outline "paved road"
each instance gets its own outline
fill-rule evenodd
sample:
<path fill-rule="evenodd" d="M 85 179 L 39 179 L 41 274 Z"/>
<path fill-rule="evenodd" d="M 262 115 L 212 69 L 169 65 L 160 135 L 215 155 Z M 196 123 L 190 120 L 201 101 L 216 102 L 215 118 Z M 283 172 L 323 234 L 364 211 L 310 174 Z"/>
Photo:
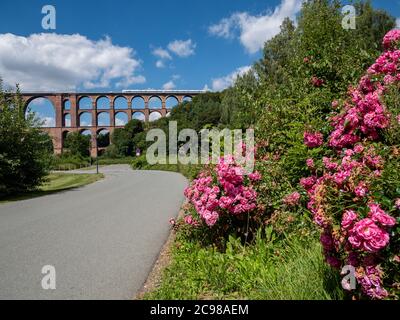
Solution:
<path fill-rule="evenodd" d="M 125 164 L 100 168 L 107 178 L 93 184 L 76 189 L 38 198 L 0 205 L 0 299 L 131 299 L 141 287 L 153 265 L 170 229 L 168 219 L 176 215 L 183 200 L 183 190 L 187 183 L 185 178 L 175 173 L 151 171 L 133 171 Z M 43 265 L 53 265 L 56 271 L 56 290 L 43 290 L 41 284 L 43 276 L 41 272 Z"/>

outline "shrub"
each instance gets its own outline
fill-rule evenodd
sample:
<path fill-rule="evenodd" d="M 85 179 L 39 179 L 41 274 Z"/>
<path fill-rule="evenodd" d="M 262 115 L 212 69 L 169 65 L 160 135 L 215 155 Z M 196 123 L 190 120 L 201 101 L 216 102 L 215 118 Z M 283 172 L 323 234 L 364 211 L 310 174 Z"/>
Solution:
<path fill-rule="evenodd" d="M 357 87 L 349 89 L 349 98 L 341 103 L 343 109 L 331 117 L 332 131 L 328 138 L 326 149 L 320 149 L 318 159 L 308 161 L 312 175 L 300 181 L 309 198 L 308 207 L 316 224 L 321 228 L 321 242 L 327 262 L 333 267 L 341 269 L 344 265 L 354 266 L 356 279 L 359 286 L 352 294 L 359 297 L 366 297 L 374 299 L 399 298 L 400 264 L 399 252 L 400 246 L 399 228 L 400 208 L 400 181 L 399 177 L 400 159 L 398 132 L 400 128 L 397 118 L 400 112 L 398 101 L 400 78 L 400 30 L 392 30 L 384 38 L 383 44 L 385 51 L 368 70 L 367 74 L 362 77 Z M 336 101 L 332 104 L 337 107 Z"/>

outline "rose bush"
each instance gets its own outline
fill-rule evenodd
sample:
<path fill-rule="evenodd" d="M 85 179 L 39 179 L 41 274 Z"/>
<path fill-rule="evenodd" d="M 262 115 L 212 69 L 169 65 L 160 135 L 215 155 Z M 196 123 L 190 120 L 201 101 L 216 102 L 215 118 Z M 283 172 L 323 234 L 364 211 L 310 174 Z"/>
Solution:
<path fill-rule="evenodd" d="M 184 222 L 195 228 L 201 228 L 204 232 L 209 234 L 216 242 L 218 238 L 225 238 L 229 235 L 237 235 L 248 241 L 252 235 L 253 226 L 257 221 L 257 212 L 260 212 L 260 207 L 257 200 L 258 195 L 256 188 L 261 176 L 257 171 L 247 174 L 245 170 L 232 155 L 228 155 L 220 157 L 218 164 L 214 166 L 207 168 L 203 171 L 198 176 L 185 191 L 185 195 L 190 205 L 184 218 Z"/>
<path fill-rule="evenodd" d="M 367 297 L 372 299 L 399 298 L 400 280 L 399 220 L 400 172 L 399 131 L 400 127 L 397 119 L 400 113 L 399 93 L 400 83 L 400 30 L 392 30 L 384 37 L 383 44 L 385 50 L 362 78 L 357 87 L 349 89 L 348 99 L 340 103 L 336 100 L 331 104 L 335 109 L 341 107 L 337 113 L 336 109 L 331 118 L 332 131 L 327 138 L 325 148 L 321 148 L 316 157 L 308 159 L 306 164 L 311 175 L 299 180 L 308 197 L 307 209 L 311 212 L 314 222 L 322 229 L 320 239 L 327 262 L 333 267 L 340 269 L 346 265 L 354 266 L 358 288 L 351 293 L 356 297 Z M 320 134 L 305 132 L 304 143 L 310 150 L 321 145 Z"/>

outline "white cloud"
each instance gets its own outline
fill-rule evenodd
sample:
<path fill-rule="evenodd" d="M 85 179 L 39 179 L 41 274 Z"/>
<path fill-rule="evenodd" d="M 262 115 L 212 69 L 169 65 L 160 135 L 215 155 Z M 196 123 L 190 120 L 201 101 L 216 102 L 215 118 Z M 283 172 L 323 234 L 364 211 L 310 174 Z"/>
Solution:
<path fill-rule="evenodd" d="M 302 0 L 282 0 L 280 4 L 272 11 L 268 12 L 264 15 L 253 16 L 246 12 L 233 13 L 230 17 L 222 19 L 219 23 L 209 27 L 209 33 L 218 37 L 228 38 L 232 38 L 236 36 L 238 31 L 241 44 L 244 46 L 249 53 L 254 53 L 261 49 L 266 41 L 270 39 L 274 36 L 279 33 L 281 24 L 286 17 L 288 17 L 294 20 L 296 15 L 301 9 Z"/>
<path fill-rule="evenodd" d="M 210 91 L 210 89 L 206 83 L 203 88 L 204 91 Z"/>
<path fill-rule="evenodd" d="M 45 127 L 55 127 L 55 119 L 52 117 L 45 116 L 38 114 L 36 114 L 36 118 L 40 119 L 40 120 L 43 124 L 40 126 Z"/>
<path fill-rule="evenodd" d="M 157 60 L 156 63 L 156 67 L 159 68 L 164 68 L 165 66 L 164 61 L 162 60 Z"/>
<path fill-rule="evenodd" d="M 149 120 L 150 122 L 160 119 L 162 117 L 160 113 L 158 112 L 153 112 L 152 113 L 151 112 L 149 116 Z"/>
<path fill-rule="evenodd" d="M 126 123 L 124 120 L 117 118 L 115 120 L 115 125 L 118 126 L 124 126 Z"/>
<path fill-rule="evenodd" d="M 187 57 L 194 54 L 195 52 L 196 44 L 191 41 L 193 40 L 189 39 L 185 41 L 183 40 L 177 40 L 173 41 L 168 44 L 168 49 L 180 57 Z"/>
<path fill-rule="evenodd" d="M 145 82 L 144 76 L 136 74 L 137 70 L 141 68 L 141 62 L 134 57 L 135 53 L 132 48 L 113 45 L 109 37 L 98 41 L 91 40 L 84 36 L 78 34 L 68 35 L 49 33 L 33 34 L 27 37 L 8 34 L 0 34 L 0 75 L 6 84 L 13 85 L 19 82 L 23 91 L 36 90 L 74 90 L 78 87 L 82 86 L 86 89 L 110 87 L 112 81 L 116 81 L 116 86 L 121 87 Z"/>
<path fill-rule="evenodd" d="M 166 50 L 160 47 L 155 49 L 152 52 L 153 55 L 157 57 L 162 59 L 166 59 L 171 60 L 172 58 L 169 52 Z"/>
<path fill-rule="evenodd" d="M 175 83 L 171 80 L 172 81 L 169 81 L 163 84 L 163 90 L 171 90 L 176 88 L 176 87 Z"/>
<path fill-rule="evenodd" d="M 212 89 L 215 91 L 221 91 L 225 89 L 234 84 L 238 76 L 241 76 L 251 70 L 251 66 L 244 66 L 238 68 L 234 71 L 227 75 L 223 77 L 214 79 L 212 81 Z M 208 85 L 207 87 L 204 88 L 208 88 Z"/>

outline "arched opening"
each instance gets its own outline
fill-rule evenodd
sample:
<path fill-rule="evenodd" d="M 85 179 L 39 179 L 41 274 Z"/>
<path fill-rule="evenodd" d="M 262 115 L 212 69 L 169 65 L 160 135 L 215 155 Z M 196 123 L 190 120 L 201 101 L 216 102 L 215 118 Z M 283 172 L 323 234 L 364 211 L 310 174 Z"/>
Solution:
<path fill-rule="evenodd" d="M 64 127 L 71 127 L 71 115 L 68 113 L 64 115 L 63 124 Z"/>
<path fill-rule="evenodd" d="M 152 109 L 161 109 L 162 107 L 162 102 L 160 98 L 156 96 L 154 96 L 149 99 L 149 108 Z"/>
<path fill-rule="evenodd" d="M 169 109 L 170 109 L 178 105 L 178 103 L 179 103 L 177 98 L 173 96 L 171 96 L 167 98 L 166 103 L 166 108 Z"/>
<path fill-rule="evenodd" d="M 79 126 L 84 127 L 88 126 L 92 126 L 92 114 L 89 112 L 84 112 L 80 114 L 79 119 Z"/>
<path fill-rule="evenodd" d="M 30 101 L 27 106 L 25 116 L 28 117 L 34 117 L 37 122 L 39 127 L 56 127 L 56 114 L 55 109 L 53 105 L 49 99 L 42 97 L 37 97 Z"/>
<path fill-rule="evenodd" d="M 67 135 L 71 132 L 67 131 L 63 131 L 62 136 L 62 147 L 65 148 L 66 148 L 66 144 L 65 144 L 67 137 Z"/>
<path fill-rule="evenodd" d="M 100 126 L 110 126 L 110 116 L 108 112 L 102 112 L 97 115 L 97 125 Z"/>
<path fill-rule="evenodd" d="M 150 122 L 155 121 L 161 118 L 163 116 L 158 112 L 152 112 L 151 114 L 150 112 L 149 120 Z"/>
<path fill-rule="evenodd" d="M 87 129 L 84 129 L 80 131 L 80 134 L 86 136 L 90 136 L 91 138 L 92 134 L 91 130 Z"/>
<path fill-rule="evenodd" d="M 104 148 L 108 146 L 109 146 L 110 142 L 110 134 L 109 130 L 105 129 L 100 129 L 97 133 L 97 143 L 99 148 Z"/>
<path fill-rule="evenodd" d="M 114 101 L 114 109 L 128 109 L 128 103 L 126 98 L 121 96 L 119 97 L 117 97 Z"/>
<path fill-rule="evenodd" d="M 64 100 L 63 105 L 64 110 L 70 110 L 71 108 L 71 104 L 70 100 L 66 99 L 68 100 Z"/>
<path fill-rule="evenodd" d="M 124 112 L 119 112 L 115 114 L 115 126 L 123 126 L 128 123 L 128 115 Z"/>
<path fill-rule="evenodd" d="M 191 102 L 192 101 L 192 97 L 190 96 L 185 96 L 182 100 L 182 102 Z"/>
<path fill-rule="evenodd" d="M 96 102 L 96 108 L 99 109 L 110 109 L 110 102 L 108 98 L 104 96 L 100 97 L 99 97 Z"/>
<path fill-rule="evenodd" d="M 80 98 L 78 104 L 79 109 L 92 109 L 92 107 L 93 107 L 91 98 L 90 98 L 86 96 Z"/>
<path fill-rule="evenodd" d="M 134 112 L 132 116 L 133 119 L 136 119 L 141 121 L 145 121 L 145 115 L 141 112 Z"/>
<path fill-rule="evenodd" d="M 145 102 L 143 98 L 139 96 L 137 96 L 132 99 L 132 109 L 144 109 L 145 107 Z"/>

